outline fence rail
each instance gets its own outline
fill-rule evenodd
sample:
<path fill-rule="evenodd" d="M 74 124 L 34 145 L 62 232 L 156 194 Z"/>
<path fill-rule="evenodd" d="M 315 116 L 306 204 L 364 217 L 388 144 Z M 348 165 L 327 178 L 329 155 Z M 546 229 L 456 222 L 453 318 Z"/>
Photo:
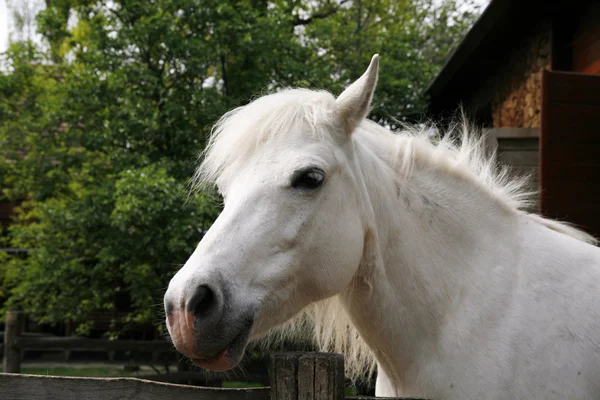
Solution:
<path fill-rule="evenodd" d="M 79 337 L 32 337 L 20 336 L 13 341 L 13 345 L 20 349 L 37 349 L 37 348 L 49 350 L 77 350 L 79 349 L 94 350 L 98 349 L 110 351 L 159 351 L 163 352 L 170 351 L 174 348 L 172 344 L 162 340 L 117 340 L 95 339 Z"/>
<path fill-rule="evenodd" d="M 375 398 L 362 396 L 356 397 L 345 397 L 344 359 L 341 355 L 328 353 L 303 353 L 299 352 L 277 353 L 272 356 L 269 370 L 271 386 L 260 388 L 230 389 L 182 385 L 136 378 L 96 378 L 60 377 L 11 373 L 20 371 L 21 350 L 29 347 L 58 349 L 91 348 L 108 349 L 117 350 L 145 350 L 154 351 L 168 345 L 170 350 L 171 345 L 165 342 L 152 341 L 109 341 L 96 339 L 20 336 L 20 330 L 22 314 L 15 312 L 7 313 L 4 337 L 4 355 L 3 364 L 5 373 L 0 373 L 1 400 L 43 399 L 48 400 L 77 400 L 81 399 L 100 400 L 125 399 L 164 400 L 173 399 L 236 400 L 366 400 Z"/>
<path fill-rule="evenodd" d="M 3 400 L 20 400 L 24 399 L 39 400 L 79 400 L 83 398 L 91 400 L 115 400 L 119 399 L 142 400 L 185 400 L 189 399 L 218 400 L 383 400 L 386 399 L 363 396 L 344 397 L 344 361 L 342 355 L 326 353 L 279 353 L 272 356 L 271 369 L 272 387 L 233 389 L 198 387 L 157 382 L 134 378 L 99 378 L 55 377 L 4 373 L 0 374 L 0 384 Z M 393 400 L 424 400 L 412 398 L 393 398 Z"/>
<path fill-rule="evenodd" d="M 0 356 L 3 360 L 3 370 L 7 373 L 21 373 L 21 366 L 23 358 L 23 351 L 62 351 L 66 352 L 79 351 L 105 351 L 109 353 L 119 351 L 126 351 L 134 353 L 152 353 L 152 363 L 157 363 L 159 354 L 172 353 L 176 355 L 173 359 L 179 358 L 173 345 L 165 340 L 117 340 L 95 339 L 76 337 L 57 337 L 25 332 L 21 332 L 23 314 L 16 312 L 8 312 L 6 316 L 6 332 L 0 332 L 0 338 L 5 342 L 0 344 Z M 187 362 L 177 362 L 176 373 L 167 368 L 165 373 L 150 374 L 138 376 L 140 379 L 166 383 L 189 384 L 220 387 L 223 381 L 232 380 L 238 380 L 269 385 L 269 377 L 267 369 L 262 360 L 248 360 L 242 366 L 242 370 L 233 374 L 215 373 L 204 370 L 198 371 L 189 371 Z M 164 358 L 162 362 L 169 363 Z M 10 349 L 4 352 L 6 348 Z"/>
<path fill-rule="evenodd" d="M 143 400 L 163 400 L 167 399 L 188 400 L 196 400 L 200 399 L 211 400 L 268 400 L 270 388 L 232 389 L 210 388 L 171 384 L 144 380 L 135 378 L 95 378 L 55 377 L 35 375 L 7 374 L 0 374 L 0 386 L 2 390 L 2 400 L 20 400 L 24 399 L 37 400 L 79 400 L 83 399 L 96 400 L 115 400 L 120 399 Z"/>
<path fill-rule="evenodd" d="M 6 315 L 5 328 L 2 347 L 3 357 L 3 371 L 7 373 L 21 373 L 21 350 L 34 350 L 38 349 L 49 350 L 62 350 L 66 351 L 77 350 L 129 351 L 142 352 L 146 351 L 155 353 L 175 351 L 171 343 L 161 340 L 116 340 L 96 339 L 77 337 L 60 337 L 36 335 L 26 335 L 21 330 L 23 318 L 22 312 L 9 311 Z"/>

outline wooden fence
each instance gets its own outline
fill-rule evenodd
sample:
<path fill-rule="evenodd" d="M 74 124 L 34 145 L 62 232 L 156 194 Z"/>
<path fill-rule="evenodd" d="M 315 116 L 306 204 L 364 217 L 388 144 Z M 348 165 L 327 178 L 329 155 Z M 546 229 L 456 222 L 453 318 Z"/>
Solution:
<path fill-rule="evenodd" d="M 269 370 L 271 386 L 258 388 L 230 389 L 181 385 L 134 378 L 97 378 L 57 377 L 38 375 L 26 375 L 6 372 L 20 371 L 21 349 L 31 346 L 38 347 L 45 346 L 64 349 L 65 338 L 40 338 L 19 336 L 21 313 L 11 312 L 7 314 L 4 341 L 4 373 L 0 373 L 0 399 L 5 400 L 78 400 L 82 399 L 99 400 L 127 399 L 162 400 L 174 399 L 181 400 L 191 399 L 216 400 L 347 400 L 373 399 L 368 397 L 345 397 L 344 359 L 340 354 L 291 352 L 274 354 L 271 358 Z M 148 349 L 156 351 L 156 346 L 166 346 L 165 342 L 156 343 L 152 341 L 124 343 L 120 341 L 114 343 L 112 348 L 116 350 Z M 95 339 L 66 338 L 72 343 L 84 348 L 105 347 L 108 341 Z"/>
<path fill-rule="evenodd" d="M 78 351 L 99 351 L 108 352 L 125 351 L 133 353 L 152 353 L 154 362 L 158 359 L 158 355 L 163 354 L 168 358 L 181 359 L 181 355 L 177 352 L 172 344 L 163 340 L 118 340 L 96 339 L 76 337 L 57 337 L 21 332 L 24 316 L 21 312 L 7 312 L 6 317 L 5 331 L 0 333 L 0 356 L 3 360 L 3 372 L 8 373 L 21 373 L 21 367 L 24 351 L 61 351 L 65 352 Z M 216 373 L 204 370 L 196 371 L 190 371 L 188 361 L 177 362 L 176 373 L 166 367 L 167 372 L 137 376 L 142 379 L 168 383 L 178 383 L 220 387 L 223 381 L 229 380 L 244 381 L 269 385 L 268 366 L 268 360 L 245 360 L 241 367 L 233 373 Z M 167 366 L 169 360 L 163 360 Z"/>
<path fill-rule="evenodd" d="M 189 399 L 216 400 L 371 400 L 376 398 L 360 396 L 345 397 L 344 362 L 342 355 L 327 353 L 279 353 L 272 356 L 271 363 L 271 387 L 234 389 L 199 387 L 164 383 L 132 378 L 90 378 L 58 377 L 4 373 L 0 374 L 0 392 L 2 400 L 78 400 L 82 399 L 97 400 L 115 400 L 119 399 L 138 400 L 185 400 Z"/>
<path fill-rule="evenodd" d="M 155 352 L 172 352 L 174 348 L 172 344 L 163 340 L 114 340 L 96 339 L 77 337 L 52 337 L 36 335 L 23 335 L 21 329 L 24 316 L 21 312 L 11 311 L 6 313 L 5 328 L 2 348 L 3 352 L 3 371 L 9 373 L 17 373 L 21 372 L 21 357 L 22 350 L 75 350 L 80 349 L 91 350 L 114 351 Z"/>

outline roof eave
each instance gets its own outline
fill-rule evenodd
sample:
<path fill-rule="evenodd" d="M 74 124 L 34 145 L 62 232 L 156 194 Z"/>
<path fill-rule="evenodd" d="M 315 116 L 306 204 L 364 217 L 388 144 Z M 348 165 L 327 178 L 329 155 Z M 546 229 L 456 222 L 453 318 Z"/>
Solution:
<path fill-rule="evenodd" d="M 483 13 L 445 63 L 440 72 L 428 86 L 425 90 L 425 95 L 434 96 L 441 92 L 446 85 L 452 78 L 463 66 L 479 46 L 488 34 L 492 31 L 508 10 L 514 0 L 492 0 Z"/>

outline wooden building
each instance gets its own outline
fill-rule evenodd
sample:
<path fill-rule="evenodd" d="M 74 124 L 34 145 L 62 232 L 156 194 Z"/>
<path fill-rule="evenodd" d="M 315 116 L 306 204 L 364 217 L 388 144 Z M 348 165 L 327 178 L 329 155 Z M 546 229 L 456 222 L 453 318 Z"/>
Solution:
<path fill-rule="evenodd" d="M 600 0 L 492 0 L 479 19 L 449 59 L 440 73 L 427 88 L 429 99 L 429 114 L 437 119 L 451 116 L 461 105 L 469 117 L 488 131 L 493 145 L 497 146 L 499 159 L 511 165 L 516 173 L 528 173 L 532 175 L 532 184 L 540 193 L 536 210 L 548 216 L 571 222 L 600 238 Z"/>

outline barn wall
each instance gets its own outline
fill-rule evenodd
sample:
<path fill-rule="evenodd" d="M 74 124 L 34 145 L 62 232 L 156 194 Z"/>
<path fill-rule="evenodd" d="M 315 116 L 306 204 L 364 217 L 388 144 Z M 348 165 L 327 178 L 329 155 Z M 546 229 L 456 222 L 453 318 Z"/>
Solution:
<path fill-rule="evenodd" d="M 535 193 L 532 197 L 532 206 L 526 211 L 533 212 L 538 212 L 540 208 L 539 183 L 539 149 L 538 138 L 498 138 L 498 148 L 497 153 L 498 161 L 505 165 L 509 165 L 511 172 L 514 176 L 528 176 L 528 189 L 531 193 Z"/>
<path fill-rule="evenodd" d="M 541 78 L 543 69 L 551 69 L 552 56 L 552 25 L 549 18 L 540 21 L 530 28 L 528 32 L 522 36 L 521 43 L 508 49 L 497 50 L 506 55 L 501 62 L 489 63 L 486 72 L 477 84 L 476 89 L 462 97 L 461 101 L 468 114 L 479 123 L 492 127 L 510 127 L 539 128 L 540 124 L 541 104 Z"/>
<path fill-rule="evenodd" d="M 600 123 L 600 76 L 587 74 L 575 74 L 570 72 L 546 71 L 544 75 L 544 102 L 542 120 L 541 151 L 541 181 L 543 189 L 541 202 L 544 215 L 565 220 L 584 228 L 600 239 L 600 142 L 598 138 L 598 127 Z"/>
<path fill-rule="evenodd" d="M 548 20 L 540 24 L 529 37 L 524 39 L 523 43 L 507 56 L 505 65 L 498 69 L 500 72 L 496 78 L 496 89 L 494 93 L 491 106 L 493 127 L 513 127 L 536 128 L 540 127 L 541 117 L 541 93 L 542 71 L 551 67 L 551 26 Z"/>
<path fill-rule="evenodd" d="M 508 166 L 512 175 L 517 176 L 526 176 L 528 179 L 528 189 L 531 193 L 535 193 L 532 197 L 532 205 L 526 210 L 530 212 L 539 212 L 540 208 L 539 183 L 539 138 L 540 130 L 536 128 L 492 128 L 485 131 L 488 137 L 488 143 L 496 152 L 498 161 L 503 165 Z"/>
<path fill-rule="evenodd" d="M 588 74 L 600 74 L 600 4 L 591 4 L 579 21 L 578 25 L 573 35 L 572 46 L 572 61 L 573 71 Z"/>

